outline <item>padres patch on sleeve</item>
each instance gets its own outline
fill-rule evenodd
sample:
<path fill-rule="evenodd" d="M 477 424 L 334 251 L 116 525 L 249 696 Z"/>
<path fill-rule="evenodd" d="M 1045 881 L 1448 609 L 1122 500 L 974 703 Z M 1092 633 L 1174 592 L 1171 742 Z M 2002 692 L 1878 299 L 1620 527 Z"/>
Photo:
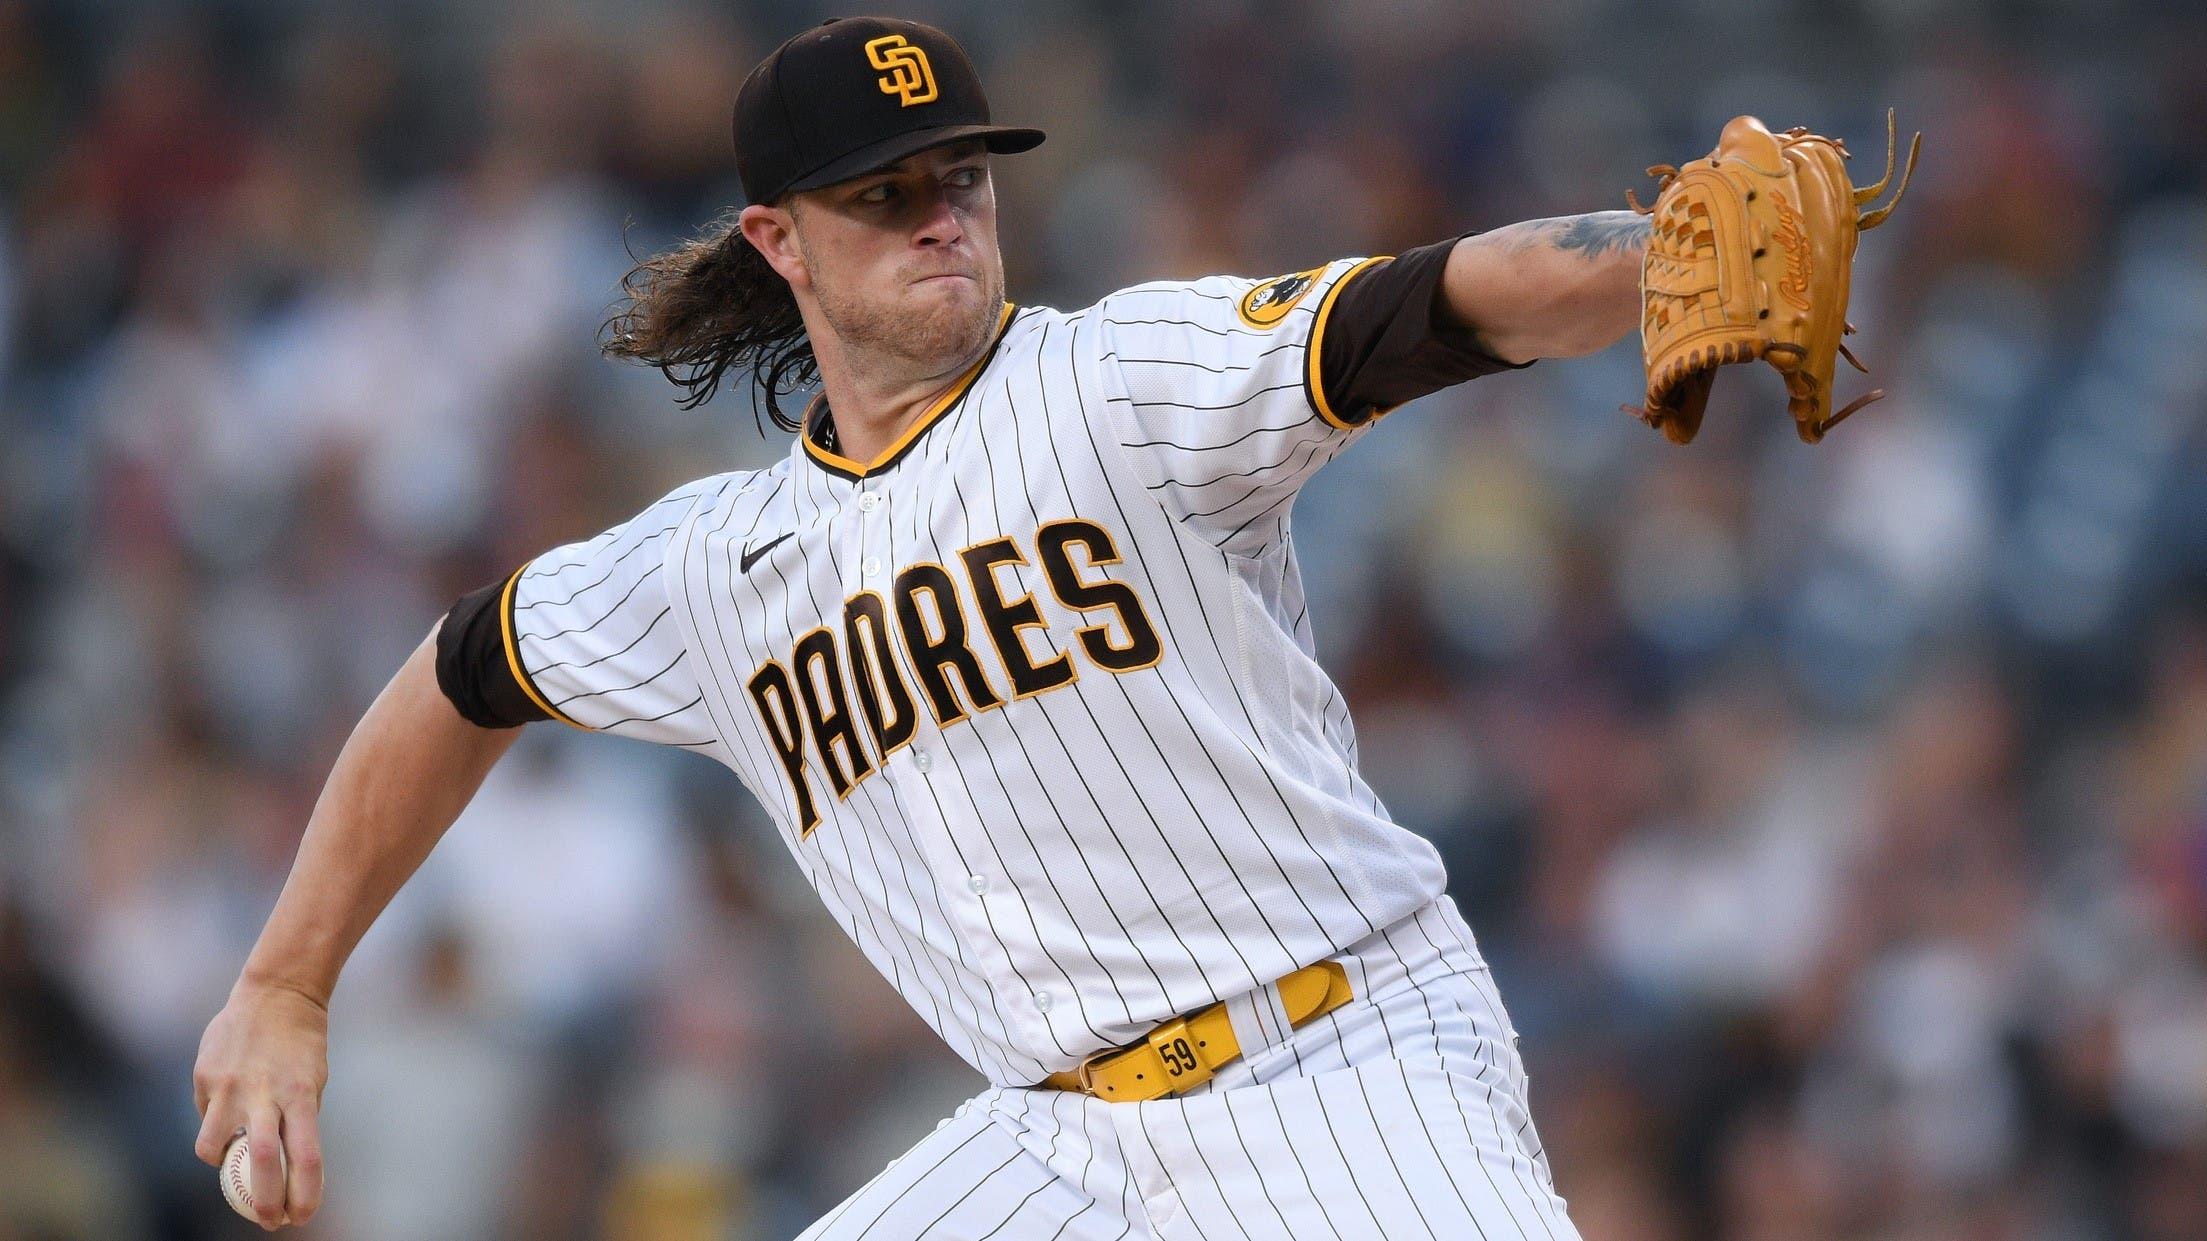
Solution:
<path fill-rule="evenodd" d="M 1237 311 L 1242 321 L 1253 328 L 1266 329 L 1275 326 L 1312 288 L 1326 268 L 1319 268 L 1272 278 L 1253 287 L 1238 303 Z"/>

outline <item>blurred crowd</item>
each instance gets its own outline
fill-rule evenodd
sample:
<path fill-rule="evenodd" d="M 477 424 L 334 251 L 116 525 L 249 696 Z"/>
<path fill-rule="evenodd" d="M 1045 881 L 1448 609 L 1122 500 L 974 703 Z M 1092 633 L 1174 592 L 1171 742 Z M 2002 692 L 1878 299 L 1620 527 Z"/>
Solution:
<path fill-rule="evenodd" d="M 1735 112 L 1837 133 L 1874 169 L 1888 103 L 1927 135 L 1921 173 L 1892 223 L 1865 238 L 1855 291 L 1856 348 L 1890 396 L 1812 450 L 1794 441 L 1774 376 L 1727 373 L 1700 441 L 1680 450 L 1617 411 L 1641 386 L 1636 344 L 1439 393 L 1396 414 L 1305 491 L 1295 521 L 1322 652 L 1356 712 L 1367 772 L 1399 818 L 1438 843 L 1516 1019 L 1557 1181 L 1590 1241 L 2201 1239 L 2207 1230 L 2207 25 L 2197 7 L 2113 2 L 1462 0 L 943 0 L 883 7 L 948 27 L 980 61 L 998 119 L 1048 128 L 1046 146 L 997 165 L 1011 296 L 1068 308 L 1145 277 L 1289 271 L 1530 217 L 1616 207 L 1646 165 L 1698 156 Z M 593 533 L 679 481 L 782 455 L 739 390 L 688 414 L 656 373 L 601 361 L 594 344 L 625 267 L 736 204 L 728 110 L 750 64 L 826 8 L 803 1 L 592 3 L 0 0 L 0 1239 L 244 1236 L 192 1154 L 191 1057 L 274 899 L 321 781 L 354 719 L 451 600 L 545 547 Z M 336 1238 L 786 1237 L 833 1204 L 977 1087 L 826 920 L 747 793 L 702 759 L 533 727 L 355 958 L 334 1003 L 327 1210 L 306 1235 Z"/>

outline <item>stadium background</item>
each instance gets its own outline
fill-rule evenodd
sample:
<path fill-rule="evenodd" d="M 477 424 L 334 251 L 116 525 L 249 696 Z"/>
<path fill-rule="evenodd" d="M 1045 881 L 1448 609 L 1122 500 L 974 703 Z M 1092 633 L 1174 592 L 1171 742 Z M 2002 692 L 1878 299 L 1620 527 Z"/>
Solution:
<path fill-rule="evenodd" d="M 1768 375 L 1728 374 L 1702 441 L 1681 451 L 1616 412 L 1640 381 L 1633 346 L 1448 391 L 1401 412 L 1309 488 L 1296 521 L 1323 653 L 1357 711 L 1367 771 L 1400 817 L 1440 845 L 1518 1022 L 1559 1184 L 1593 1241 L 2207 1237 L 2207 24 L 2198 8 L 2087 0 L 1155 2 L 885 5 L 947 26 L 977 55 L 1000 117 L 1050 129 L 1045 148 L 998 164 L 1011 295 L 1070 307 L 1142 277 L 1286 271 L 1516 219 L 1616 207 L 1645 164 L 1697 156 L 1736 111 L 1837 132 L 1874 163 L 1885 104 L 1928 134 L 1922 175 L 1857 275 L 1858 348 L 1894 394 L 1816 450 L 1795 443 Z M 352 720 L 450 599 L 544 547 L 596 531 L 678 480 L 775 457 L 740 395 L 685 414 L 657 375 L 597 360 L 592 343 L 623 267 L 736 202 L 726 116 L 742 72 L 823 8 L 808 5 L 0 1 L 0 1238 L 246 1236 L 191 1153 L 190 1060 L 278 887 L 319 784 Z M 311 1237 L 789 1236 L 977 1088 L 826 920 L 737 782 L 695 758 L 534 728 L 359 954 L 335 1000 L 327 1208 Z"/>

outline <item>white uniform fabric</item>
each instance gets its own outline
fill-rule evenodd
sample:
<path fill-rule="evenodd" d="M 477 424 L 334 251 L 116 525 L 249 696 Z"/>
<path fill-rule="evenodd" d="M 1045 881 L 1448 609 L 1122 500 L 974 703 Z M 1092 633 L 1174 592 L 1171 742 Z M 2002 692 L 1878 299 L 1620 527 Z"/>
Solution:
<path fill-rule="evenodd" d="M 1136 286 L 1077 313 L 1007 307 L 998 343 L 877 462 L 855 463 L 822 446 L 814 419 L 783 462 L 690 483 L 610 532 L 538 557 L 512 581 L 507 653 L 538 703 L 572 724 L 699 750 L 732 768 L 770 811 L 805 875 L 854 942 L 953 1049 L 999 1087 L 967 1110 L 1010 1133 L 1077 1104 L 1034 1100 L 1015 1090 L 1212 1002 L 1241 996 L 1433 907 L 1446 878 L 1430 844 L 1397 825 L 1356 771 L 1356 741 L 1342 697 L 1316 660 L 1289 527 L 1299 485 L 1366 429 L 1331 409 L 1316 381 L 1318 346 L 1335 292 L 1364 262 L 1343 261 L 1264 284 L 1230 277 Z M 1349 1075 L 1299 1087 L 1311 1107 L 1339 1105 L 1329 1081 L 1371 1080 L 1373 1104 L 1391 1096 L 1443 1107 L 1460 1094 L 1436 1056 L 1417 1082 L 1384 1084 L 1395 1069 L 1352 1059 Z M 1480 1028 L 1446 1027 L 1455 1072 L 1489 1075 L 1499 1116 L 1522 1115 L 1490 1040 Z M 1364 1037 L 1346 1009 L 1328 1028 L 1347 1049 Z"/>
<path fill-rule="evenodd" d="M 1508 1020 L 1452 903 L 1445 898 L 1339 955 L 1360 998 L 1288 1035 L 1270 1018 L 1237 1004 L 1236 1025 L 1257 1027 L 1256 1051 L 1189 1095 L 1143 1103 L 1109 1103 L 1057 1090 L 991 1087 L 802 1235 L 804 1241 L 915 1241 L 919 1238 L 1208 1241 L 1278 1238 L 1574 1241 L 1576 1237 L 1524 1103 L 1526 1083 Z"/>

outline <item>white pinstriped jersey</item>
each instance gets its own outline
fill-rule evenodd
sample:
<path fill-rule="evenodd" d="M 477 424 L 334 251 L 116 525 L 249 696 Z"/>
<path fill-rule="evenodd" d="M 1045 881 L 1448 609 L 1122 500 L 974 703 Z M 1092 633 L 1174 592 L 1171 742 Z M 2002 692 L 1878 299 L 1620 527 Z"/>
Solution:
<path fill-rule="evenodd" d="M 509 586 L 508 654 L 538 703 L 570 723 L 703 751 L 735 770 L 773 815 L 803 871 L 858 946 L 956 1051 L 999 1085 L 1030 1083 L 1167 1020 L 1317 961 L 1426 905 L 1443 890 L 1443 867 L 1429 843 L 1395 824 L 1356 770 L 1355 738 L 1341 696 L 1316 660 L 1289 529 L 1296 489 L 1366 428 L 1336 416 L 1316 380 L 1318 345 L 1333 298 L 1358 261 L 1261 283 L 1227 277 L 1134 286 L 1080 312 L 1009 308 L 996 346 L 876 462 L 861 466 L 821 447 L 811 425 L 781 463 L 692 482 L 600 537 L 540 555 Z"/>

